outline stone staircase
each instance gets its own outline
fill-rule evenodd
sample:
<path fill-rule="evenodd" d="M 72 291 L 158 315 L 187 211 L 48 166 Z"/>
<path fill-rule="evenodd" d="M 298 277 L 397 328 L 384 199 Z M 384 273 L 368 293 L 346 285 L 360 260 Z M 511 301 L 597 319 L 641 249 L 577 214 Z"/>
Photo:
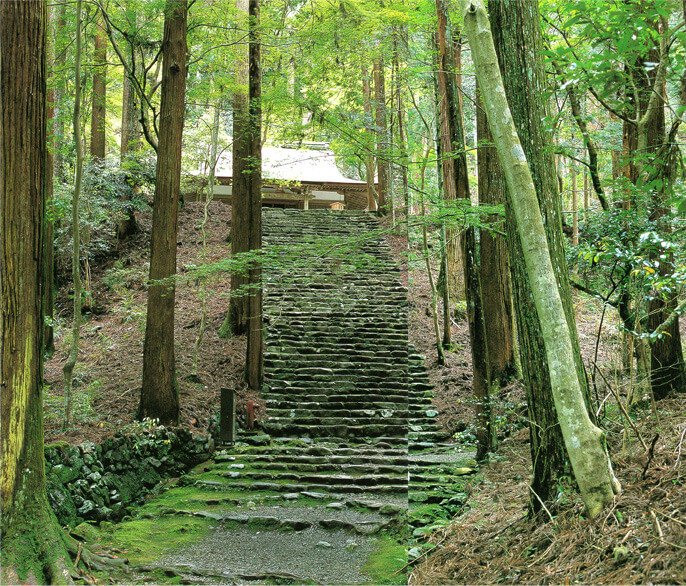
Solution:
<path fill-rule="evenodd" d="M 236 444 L 218 452 L 213 461 L 182 480 L 183 486 L 161 496 L 157 506 L 174 514 L 193 514 L 219 523 L 205 539 L 160 560 L 160 567 L 173 568 L 187 583 L 201 582 L 208 578 L 238 583 L 266 581 L 281 583 L 406 583 L 408 551 L 412 559 L 426 532 L 447 521 L 465 504 L 464 477 L 474 471 L 470 454 L 447 442 L 437 425 L 431 387 L 422 358 L 408 343 L 407 294 L 375 218 L 363 212 L 264 210 L 263 229 L 267 263 L 263 271 L 265 343 L 263 396 L 268 414 L 257 432 L 244 432 Z"/>
<path fill-rule="evenodd" d="M 416 355 L 409 361 L 407 322 L 407 292 L 400 283 L 398 270 L 383 239 L 378 235 L 379 225 L 373 217 L 362 212 L 345 212 L 280 210 L 266 212 L 264 216 L 264 239 L 267 246 L 300 246 L 302 252 L 295 257 L 307 256 L 309 263 L 296 271 L 287 263 L 265 271 L 264 313 L 266 322 L 264 391 L 269 418 L 264 427 L 271 435 L 335 439 L 372 444 L 387 443 L 386 448 L 401 448 L 409 439 L 435 441 L 437 434 L 433 421 L 424 414 L 431 409 L 430 388 L 423 376 Z"/>

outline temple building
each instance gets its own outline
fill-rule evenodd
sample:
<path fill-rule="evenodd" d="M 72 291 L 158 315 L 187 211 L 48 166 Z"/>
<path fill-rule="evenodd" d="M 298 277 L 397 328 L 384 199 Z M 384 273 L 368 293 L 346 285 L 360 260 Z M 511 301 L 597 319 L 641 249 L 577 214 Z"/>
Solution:
<path fill-rule="evenodd" d="M 343 175 L 336 164 L 334 155 L 325 143 L 312 145 L 308 148 L 296 148 L 265 146 L 262 150 L 262 172 L 263 180 L 262 195 L 264 207 L 273 207 L 307 209 L 341 209 L 364 210 L 367 206 L 367 182 L 353 179 Z M 213 196 L 216 200 L 231 202 L 232 192 L 232 158 L 230 150 L 219 159 L 216 170 L 216 183 Z"/>

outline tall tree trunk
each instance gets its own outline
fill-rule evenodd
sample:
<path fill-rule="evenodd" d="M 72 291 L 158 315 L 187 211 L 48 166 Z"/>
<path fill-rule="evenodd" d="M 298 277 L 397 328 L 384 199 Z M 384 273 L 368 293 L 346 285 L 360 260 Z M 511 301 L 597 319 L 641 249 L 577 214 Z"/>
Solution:
<path fill-rule="evenodd" d="M 663 399 L 674 393 L 686 392 L 686 368 L 684 362 L 678 314 L 667 328 L 662 329 L 662 335 L 651 342 L 650 367 L 650 380 L 653 397 L 657 400 Z M 662 181 L 662 187 L 654 190 L 651 218 L 663 234 L 668 234 L 671 230 L 668 206 L 672 187 L 681 155 L 679 148 L 670 138 L 666 138 L 657 156 L 655 166 L 661 169 L 660 177 Z M 648 330 L 652 332 L 657 330 L 676 308 L 678 303 L 678 293 L 664 294 L 655 289 L 648 304 Z M 665 255 L 654 255 L 653 260 L 658 263 L 658 273 L 668 278 L 674 270 L 674 253 L 667 250 Z M 664 137 L 664 110 L 661 106 L 659 115 L 662 123 Z"/>
<path fill-rule="evenodd" d="M 72 335 L 68 357 L 63 367 L 64 381 L 64 398 L 65 402 L 64 423 L 65 428 L 71 424 L 71 416 L 73 400 L 72 392 L 73 372 L 78 359 L 82 314 L 82 287 L 80 258 L 81 244 L 80 216 L 79 212 L 84 158 L 82 129 L 81 124 L 82 79 L 81 75 L 83 23 L 82 0 L 77 0 L 76 7 L 75 69 L 75 81 L 73 123 L 73 138 L 76 157 L 75 166 L 75 176 L 72 203 L 71 233 L 72 239 L 72 272 L 73 308 Z"/>
<path fill-rule="evenodd" d="M 262 178 L 261 149 L 262 145 L 261 120 L 261 52 L 260 23 L 260 0 L 249 0 L 249 118 L 250 153 L 253 163 L 248 176 L 249 180 L 248 195 L 249 200 L 248 213 L 249 222 L 248 241 L 249 250 L 262 249 L 262 204 L 261 200 Z M 249 388 L 257 391 L 261 388 L 262 378 L 263 349 L 262 306 L 262 267 L 258 265 L 250 268 L 249 275 L 250 292 L 248 310 L 248 330 L 246 368 L 246 377 Z"/>
<path fill-rule="evenodd" d="M 143 379 L 138 417 L 158 419 L 164 424 L 178 423 L 179 403 L 175 369 L 174 334 L 174 318 L 178 207 L 181 166 L 181 150 L 184 119 L 187 60 L 187 0 L 166 0 L 163 45 L 163 64 L 158 151 L 154 200 L 146 329 L 143 362 Z"/>
<path fill-rule="evenodd" d="M 390 177 L 389 166 L 387 117 L 385 83 L 385 71 L 384 60 L 382 56 L 378 56 L 373 63 L 374 96 L 376 137 L 377 141 L 377 172 L 378 176 L 377 201 L 380 213 L 385 214 L 391 211 L 392 203 L 390 199 Z"/>
<path fill-rule="evenodd" d="M 46 35 L 47 59 L 52 71 L 52 78 L 48 84 L 46 117 L 48 130 L 47 135 L 48 144 L 46 155 L 45 196 L 46 206 L 51 207 L 53 198 L 55 175 L 55 155 L 56 143 L 54 131 L 55 123 L 55 102 L 56 98 L 54 73 L 55 57 L 55 42 L 57 34 L 56 18 L 58 14 L 54 6 L 48 13 L 48 34 Z M 44 328 L 44 344 L 46 354 L 52 355 L 54 351 L 54 291 L 55 273 L 54 250 L 54 218 L 46 219 L 44 250 L 44 259 L 45 260 L 43 294 Z"/>
<path fill-rule="evenodd" d="M 659 178 L 659 187 L 653 189 L 650 218 L 662 233 L 668 234 L 672 229 L 668 220 L 670 200 L 678 166 L 682 156 L 679 148 L 676 144 L 676 127 L 673 136 L 667 136 L 665 125 L 665 104 L 667 100 L 666 80 L 660 75 L 658 67 L 654 73 L 656 81 L 646 83 L 645 74 L 638 74 L 646 85 L 644 89 L 646 104 L 642 104 L 641 119 L 637 131 L 638 156 L 653 155 L 653 164 L 641 165 L 642 179 Z M 686 367 L 684 361 L 678 315 L 659 338 L 651 342 L 650 375 L 651 390 L 656 400 L 662 399 L 673 393 L 686 391 Z M 678 295 L 654 291 L 648 306 L 648 330 L 655 331 L 667 319 L 677 306 Z M 667 278 L 673 273 L 674 253 L 668 250 L 663 258 L 656 254 L 652 258 L 658 264 L 658 273 Z M 647 60 L 654 62 L 667 58 L 656 50 L 647 56 Z M 659 100 L 652 99 L 656 91 L 661 96 Z"/>
<path fill-rule="evenodd" d="M 375 185 L 375 179 L 376 175 L 375 168 L 374 151 L 371 146 L 368 152 L 364 154 L 365 169 L 365 176 L 367 188 L 367 208 L 370 212 L 378 210 L 377 199 L 377 195 Z M 363 66 L 362 73 L 363 105 L 365 117 L 365 127 L 370 130 L 374 125 L 372 107 L 371 84 L 367 69 Z"/>
<path fill-rule="evenodd" d="M 462 251 L 463 282 L 465 286 L 472 361 L 472 384 L 475 401 L 477 426 L 477 458 L 481 459 L 494 449 L 494 433 L 490 375 L 488 371 L 488 350 L 486 342 L 482 297 L 477 260 L 477 242 L 475 228 L 468 227 L 463 238 L 457 238 L 457 231 L 453 231 L 453 243 L 448 235 L 448 257 L 449 265 L 446 276 L 446 282 L 450 281 L 450 272 L 460 268 L 455 266 L 455 249 Z M 455 57 L 453 53 L 447 9 L 443 0 L 436 0 L 437 23 L 438 77 L 437 81 L 441 142 L 439 150 L 443 175 L 444 199 L 448 199 L 448 193 L 454 194 L 453 202 L 461 199 L 465 207 L 471 206 L 469 181 L 465 149 L 465 137 L 461 104 L 456 87 L 455 66 Z"/>
<path fill-rule="evenodd" d="M 401 67 L 400 57 L 401 51 L 400 45 L 406 48 L 404 40 L 407 36 L 407 31 L 404 27 L 401 34 L 399 29 L 394 36 L 394 63 L 396 74 L 395 97 L 395 101 L 397 121 L 397 136 L 399 156 L 400 157 L 399 168 L 401 178 L 402 192 L 402 199 L 405 217 L 405 222 L 406 230 L 409 230 L 409 223 L 407 219 L 409 216 L 409 186 L 408 171 L 409 159 L 407 146 L 406 125 L 405 118 L 406 114 L 402 98 L 402 87 L 405 81 L 405 75 Z M 409 247 L 409 232 L 406 232 Z M 407 51 L 403 51 L 404 56 Z"/>
<path fill-rule="evenodd" d="M 677 160 L 682 156 L 673 143 L 678 126 L 674 128 L 674 137 L 667 136 L 665 125 L 666 82 L 661 61 L 668 58 L 657 44 L 633 65 L 626 65 L 633 81 L 631 85 L 638 99 L 632 99 L 635 124 L 624 124 L 624 142 L 633 158 L 628 161 L 628 176 L 634 184 L 643 184 L 659 179 L 659 187 L 652 186 L 652 200 L 650 204 L 650 217 L 664 234 L 672 229 L 666 220 Z M 686 388 L 686 367 L 684 362 L 678 316 L 650 347 L 650 385 L 654 399 L 660 399 Z M 655 290 L 647 308 L 647 328 L 652 331 L 658 328 L 668 317 L 677 305 L 677 296 L 668 294 L 664 296 Z M 658 264 L 658 272 L 667 278 L 672 272 L 673 254 L 666 250 L 665 258 L 652 257 Z M 655 32 L 661 35 L 665 22 L 655 22 Z M 647 63 L 659 63 L 658 67 L 647 68 Z M 630 200 L 624 207 L 631 206 L 638 202 Z M 637 341 L 636 347 L 640 347 L 642 341 Z"/>
<path fill-rule="evenodd" d="M 44 472 L 42 391 L 43 387 L 43 295 L 46 141 L 46 73 L 45 38 L 46 4 L 42 2 L 0 2 L 0 382 L 0 479 L 2 558 L 0 581 L 6 584 L 29 583 L 65 583 L 70 581 L 69 560 L 58 523 L 48 504 Z"/>
<path fill-rule="evenodd" d="M 90 153 L 93 161 L 104 161 L 106 150 L 106 85 L 107 63 L 107 40 L 101 11 L 98 9 L 98 15 L 95 21 L 94 50 L 94 68 L 92 84 L 91 138 Z"/>
<path fill-rule="evenodd" d="M 571 188 L 572 220 L 572 244 L 577 247 L 579 243 L 579 217 L 578 210 L 577 169 L 574 161 L 570 161 L 569 166 L 571 181 Z"/>
<path fill-rule="evenodd" d="M 120 150 L 120 167 L 125 167 L 127 159 L 131 153 L 137 152 L 140 146 L 140 133 L 137 115 L 139 108 L 137 101 L 137 94 L 126 71 L 124 74 L 122 100 L 121 137 Z M 123 215 L 117 225 L 116 234 L 119 242 L 137 232 L 138 228 L 132 203 L 129 198 L 122 200 Z M 134 185 L 131 189 L 135 191 L 139 188 Z"/>
<path fill-rule="evenodd" d="M 55 33 L 55 56 L 52 69 L 57 78 L 54 85 L 54 115 L 52 128 L 54 148 L 54 171 L 55 179 L 61 183 L 67 182 L 63 152 L 65 131 L 65 114 L 62 110 L 67 108 L 64 103 L 66 91 L 62 81 L 64 74 L 63 69 L 66 62 L 66 48 L 58 44 L 59 32 L 66 28 L 66 12 L 67 0 L 58 0 L 57 7 L 57 23 Z"/>
<path fill-rule="evenodd" d="M 542 54 L 542 44 L 537 3 L 533 0 L 517 0 L 512 2 L 490 2 L 488 7 L 496 50 L 515 125 L 531 170 L 540 208 L 543 214 L 550 256 L 566 315 L 574 351 L 572 358 L 576 366 L 579 381 L 586 397 L 588 389 L 579 347 L 564 249 L 561 214 L 561 204 L 554 158 L 547 147 L 549 139 L 542 125 L 547 109 L 542 97 L 545 93 L 543 64 L 535 57 Z M 552 393 L 550 377 L 552 368 L 543 343 L 542 333 L 524 261 L 524 252 L 516 232 L 510 196 L 507 207 L 507 227 L 515 311 L 521 362 L 531 423 L 531 444 L 533 471 L 531 507 L 535 512 L 542 508 L 539 499 L 549 503 L 557 495 L 557 479 L 565 473 L 565 452 Z"/>
<path fill-rule="evenodd" d="M 200 225 L 200 230 L 202 239 L 200 259 L 202 263 L 207 262 L 207 226 L 209 219 L 209 208 L 213 198 L 216 181 L 216 168 L 218 161 L 218 147 L 221 116 L 221 102 L 215 104 L 211 129 L 208 159 L 208 169 L 207 184 L 204 195 L 203 215 Z M 198 294 L 201 306 L 198 333 L 194 345 L 192 357 L 191 376 L 196 382 L 203 382 L 198 373 L 198 367 L 202 343 L 206 332 L 208 312 L 207 300 L 208 296 L 206 283 L 203 279 L 200 283 Z"/>
<path fill-rule="evenodd" d="M 564 307 L 551 256 L 535 184 L 508 105 L 486 10 L 481 0 L 460 0 L 466 34 L 469 39 L 478 82 L 482 90 L 489 124 L 505 175 L 516 227 L 524 257 L 527 278 L 530 284 L 546 353 L 551 367 L 549 371 L 552 393 L 567 451 L 589 516 L 594 517 L 613 501 L 615 493 L 620 491 L 620 485 L 614 476 L 604 441 L 604 433 L 590 421 L 585 402 L 584 392 L 577 369 L 572 331 Z"/>
<path fill-rule="evenodd" d="M 494 386 L 503 386 L 509 383 L 516 375 L 513 313 L 507 243 L 504 237 L 487 230 L 482 230 L 480 236 L 480 274 L 490 375 Z M 480 96 L 477 102 L 478 166 L 478 192 L 480 204 L 501 205 L 505 203 L 506 195 L 505 178 L 494 147 Z M 490 221 L 498 219 L 491 216 Z"/>
<path fill-rule="evenodd" d="M 466 192 L 458 193 L 461 184 L 456 175 L 463 170 L 457 168 L 461 165 L 460 158 L 464 151 L 464 137 L 460 141 L 455 134 L 456 125 L 463 126 L 461 118 L 461 102 L 457 86 L 455 54 L 448 26 L 447 10 L 443 0 L 436 0 L 437 22 L 436 44 L 437 52 L 437 71 L 436 75 L 438 95 L 438 112 L 440 147 L 440 163 L 443 179 L 443 199 L 453 205 L 457 199 L 468 197 L 468 187 Z M 455 302 L 465 300 L 465 279 L 464 274 L 465 236 L 463 231 L 449 225 L 446 231 L 447 269 L 439 281 L 448 288 L 450 298 Z"/>
<path fill-rule="evenodd" d="M 609 204 L 600 180 L 598 165 L 598 157 L 597 148 L 595 142 L 592 138 L 587 125 L 586 119 L 582 111 L 582 107 L 573 84 L 569 83 L 567 89 L 567 96 L 568 94 L 572 114 L 580 131 L 584 144 L 588 153 L 588 172 L 590 175 L 594 189 L 603 210 L 608 212 L 609 208 Z M 584 177 L 585 184 L 587 184 L 588 178 L 586 171 Z"/>
<path fill-rule="evenodd" d="M 235 71 L 235 90 L 233 96 L 232 192 L 231 251 L 233 255 L 248 252 L 250 248 L 251 223 L 253 219 L 251 212 L 251 190 L 253 169 L 257 162 L 252 159 L 252 143 L 249 90 L 249 43 L 241 43 L 237 45 L 238 55 L 234 63 Z M 248 327 L 250 298 L 248 293 L 249 275 L 245 273 L 231 273 L 231 291 L 229 311 L 224 329 L 236 335 L 246 334 Z M 243 31 L 249 29 L 249 0 L 235 0 L 239 22 L 239 29 Z"/>

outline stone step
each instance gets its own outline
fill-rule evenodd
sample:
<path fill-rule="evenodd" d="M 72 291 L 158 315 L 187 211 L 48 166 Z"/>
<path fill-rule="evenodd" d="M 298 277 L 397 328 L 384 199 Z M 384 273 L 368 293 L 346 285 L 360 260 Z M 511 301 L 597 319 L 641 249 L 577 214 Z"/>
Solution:
<path fill-rule="evenodd" d="M 371 402 L 364 399 L 358 402 L 352 401 L 328 401 L 328 396 L 320 401 L 293 401 L 289 395 L 283 395 L 281 399 L 276 398 L 276 395 L 270 395 L 265 402 L 270 413 L 274 413 L 274 410 L 296 409 L 307 411 L 316 411 L 320 409 L 338 409 L 354 411 L 361 411 L 370 409 L 375 410 L 383 410 L 388 409 L 406 411 L 411 414 L 416 412 L 420 412 L 424 415 L 432 406 L 430 399 L 423 399 L 424 403 L 412 402 L 405 400 L 398 402 L 394 402 L 386 400 L 381 400 L 377 402 Z"/>
<path fill-rule="evenodd" d="M 278 434 L 282 436 L 303 437 L 350 438 L 363 438 L 386 437 L 398 438 L 407 436 L 407 425 L 403 424 L 391 425 L 385 425 L 381 423 L 362 425 L 335 424 L 329 425 L 324 422 L 318 425 L 295 423 L 289 420 L 284 422 L 278 422 L 268 421 L 263 424 L 264 429 L 272 434 Z"/>
<path fill-rule="evenodd" d="M 297 483 L 282 483 L 255 481 L 245 482 L 229 479 L 225 482 L 209 481 L 197 481 L 196 486 L 212 490 L 261 491 L 266 491 L 284 493 L 290 493 L 323 492 L 330 495 L 343 494 L 358 494 L 362 493 L 377 494 L 407 494 L 407 486 L 378 484 L 373 486 L 351 484 L 347 485 L 341 484 L 334 487 L 328 484 L 314 483 L 301 484 Z"/>
<path fill-rule="evenodd" d="M 373 455 L 369 454 L 347 455 L 331 455 L 319 456 L 305 455 L 299 452 L 289 454 L 281 452 L 274 454 L 250 454 L 231 456 L 224 458 L 219 457 L 214 460 L 219 463 L 224 463 L 228 465 L 244 463 L 261 467 L 268 464 L 290 465 L 295 463 L 297 465 L 309 465 L 315 467 L 332 465 L 362 465 L 371 466 L 378 465 L 396 467 L 401 467 L 406 473 L 408 468 L 408 454 L 395 455 Z"/>
<path fill-rule="evenodd" d="M 399 423 L 403 424 L 409 420 L 411 416 L 406 406 L 397 406 L 390 408 L 368 408 L 350 409 L 330 406 L 325 403 L 316 409 L 304 409 L 301 404 L 294 403 L 291 408 L 271 408 L 268 402 L 268 408 L 267 412 L 270 419 L 284 419 L 289 418 L 300 422 L 326 418 L 330 421 L 334 418 L 345 419 L 349 421 L 364 420 Z"/>
<path fill-rule="evenodd" d="M 328 462 L 324 461 L 316 463 L 293 461 L 282 461 L 257 460 L 253 461 L 246 461 L 246 465 L 251 466 L 250 471 L 271 474 L 280 478 L 288 479 L 290 477 L 282 475 L 288 473 L 301 475 L 306 474 L 320 476 L 328 476 L 334 473 L 358 477 L 365 476 L 406 477 L 408 472 L 407 463 L 394 465 L 363 463 L 352 463 L 348 461 Z M 241 462 L 235 462 L 227 467 L 226 473 L 235 472 L 240 473 L 242 478 L 250 474 L 242 473 L 247 468 L 239 468 Z"/>

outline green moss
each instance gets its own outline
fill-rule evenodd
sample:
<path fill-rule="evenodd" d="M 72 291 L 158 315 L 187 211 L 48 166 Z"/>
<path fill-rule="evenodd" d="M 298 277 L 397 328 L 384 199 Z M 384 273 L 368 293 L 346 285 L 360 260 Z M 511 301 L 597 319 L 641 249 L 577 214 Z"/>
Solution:
<path fill-rule="evenodd" d="M 407 554 L 405 546 L 395 540 L 388 537 L 382 537 L 377 547 L 370 556 L 367 562 L 363 568 L 363 572 L 368 576 L 373 584 L 407 584 L 407 577 L 404 569 L 407 563 Z"/>
<path fill-rule="evenodd" d="M 154 518 L 131 520 L 106 528 L 101 535 L 101 544 L 121 550 L 134 565 L 145 565 L 156 561 L 173 551 L 200 540 L 208 533 L 214 521 L 202 518 L 174 516 L 163 516 Z"/>
<path fill-rule="evenodd" d="M 47 443 L 46 443 L 44 447 L 45 450 L 59 449 L 70 448 L 71 446 L 68 442 L 61 440 L 53 442 Z"/>
<path fill-rule="evenodd" d="M 39 583 L 64 583 L 64 576 L 52 573 L 60 567 L 68 568 L 71 562 L 65 543 L 65 537 L 54 515 L 50 510 L 45 499 L 31 500 L 24 511 L 14 515 L 9 523 L 4 519 L 2 547 L 0 551 L 0 583 L 12 583 L 17 581 L 13 576 L 14 571 L 21 582 Z"/>
<path fill-rule="evenodd" d="M 438 504 L 429 504 L 411 508 L 409 516 L 411 521 L 417 521 L 424 525 L 431 524 L 434 520 L 441 519 L 441 520 L 449 518 L 449 513 L 444 507 Z"/>

